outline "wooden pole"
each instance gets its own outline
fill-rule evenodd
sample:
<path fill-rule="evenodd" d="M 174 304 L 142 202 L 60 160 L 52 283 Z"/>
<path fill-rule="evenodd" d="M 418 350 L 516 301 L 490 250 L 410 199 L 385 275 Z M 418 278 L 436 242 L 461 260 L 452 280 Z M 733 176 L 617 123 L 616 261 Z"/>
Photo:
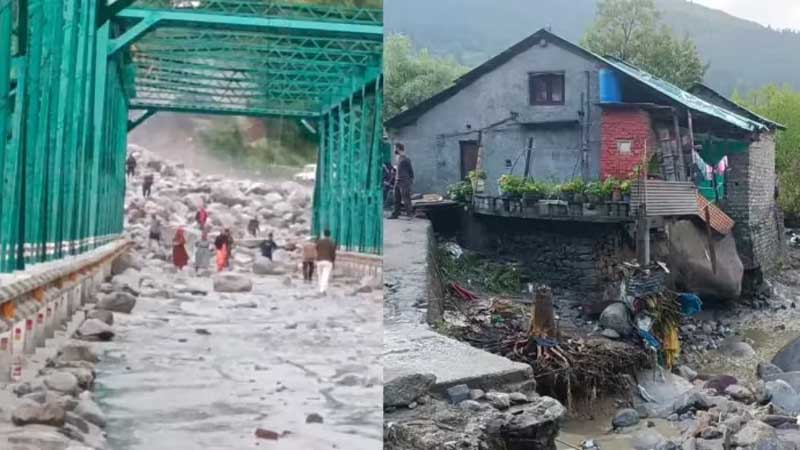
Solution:
<path fill-rule="evenodd" d="M 678 174 L 678 181 L 686 181 L 687 176 L 685 162 L 683 152 L 682 140 L 680 130 L 679 120 L 678 119 L 677 112 L 673 110 L 673 123 L 675 135 L 677 152 L 678 152 L 678 163 L 679 167 Z"/>
<path fill-rule="evenodd" d="M 641 186 L 642 190 L 642 199 L 639 206 L 637 226 L 638 244 L 638 261 L 640 266 L 644 267 L 648 265 L 650 261 L 650 250 L 649 227 L 647 216 L 647 188 L 648 166 L 647 138 L 645 139 L 643 155 L 642 174 Z"/>
<path fill-rule="evenodd" d="M 530 175 L 530 166 L 532 150 L 533 150 L 534 138 L 530 136 L 528 143 L 525 168 L 524 175 L 527 179 Z"/>
<path fill-rule="evenodd" d="M 712 269 L 712 273 L 716 274 L 716 258 L 715 251 L 713 243 L 713 238 L 711 224 L 710 208 L 710 204 L 707 204 L 705 208 L 705 216 L 708 247 L 711 263 Z"/>

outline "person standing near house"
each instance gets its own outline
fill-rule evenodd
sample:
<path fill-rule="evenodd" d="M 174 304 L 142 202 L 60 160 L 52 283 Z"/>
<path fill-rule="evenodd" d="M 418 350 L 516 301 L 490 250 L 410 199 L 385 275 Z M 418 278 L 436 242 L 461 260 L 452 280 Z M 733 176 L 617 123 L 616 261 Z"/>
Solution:
<path fill-rule="evenodd" d="M 315 261 L 317 257 L 316 241 L 312 238 L 309 238 L 303 246 L 303 260 L 302 264 L 304 281 L 309 284 L 312 281 L 315 267 Z"/>
<path fill-rule="evenodd" d="M 316 265 L 319 269 L 319 289 L 321 294 L 325 294 L 327 290 L 329 282 L 335 261 L 336 253 L 336 243 L 330 238 L 331 234 L 330 229 L 325 229 L 323 238 L 318 240 L 316 244 Z"/>
<path fill-rule="evenodd" d="M 128 178 L 135 176 L 136 166 L 137 166 L 137 162 L 133 155 L 132 154 L 127 158 L 126 163 L 126 174 Z"/>
<path fill-rule="evenodd" d="M 398 142 L 395 146 L 395 152 L 398 162 L 396 172 L 394 191 L 394 205 L 393 212 L 390 218 L 395 219 L 400 216 L 401 206 L 405 206 L 407 215 L 413 218 L 413 206 L 411 200 L 411 189 L 413 184 L 414 176 L 413 168 L 410 159 L 405 153 L 405 146 Z"/>
<path fill-rule="evenodd" d="M 142 187 L 143 197 L 146 198 L 150 198 L 151 194 L 152 185 L 154 184 L 154 176 L 152 173 L 148 173 L 144 178 Z"/>
<path fill-rule="evenodd" d="M 260 224 L 258 220 L 254 217 L 248 222 L 248 226 L 247 227 L 248 231 L 252 237 L 257 237 L 257 236 L 260 231 Z M 272 236 L 271 233 L 270 236 Z"/>
<path fill-rule="evenodd" d="M 396 178 L 394 166 L 389 162 L 385 162 L 383 168 L 383 200 L 385 209 L 391 205 L 393 191 L 395 178 Z"/>

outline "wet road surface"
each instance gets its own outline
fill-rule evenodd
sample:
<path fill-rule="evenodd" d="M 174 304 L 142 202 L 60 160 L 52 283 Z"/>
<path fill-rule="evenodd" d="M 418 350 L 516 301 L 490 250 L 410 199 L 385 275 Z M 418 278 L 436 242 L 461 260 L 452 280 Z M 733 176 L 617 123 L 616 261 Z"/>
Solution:
<path fill-rule="evenodd" d="M 170 275 L 171 279 L 154 271 L 150 275 L 160 284 L 179 290 L 182 283 L 207 290 L 207 295 L 175 293 L 174 298 L 140 297 L 132 316 L 115 315 L 116 340 L 105 346 L 106 353 L 98 369 L 97 394 L 108 419 L 108 438 L 114 450 L 218 450 L 255 448 L 319 450 L 325 449 L 374 450 L 382 448 L 381 297 L 378 293 L 351 295 L 355 285 L 336 284 L 325 299 L 316 294 L 314 287 L 294 280 L 293 287 L 284 286 L 282 276 L 253 276 L 254 292 L 243 294 L 220 294 L 213 292 L 210 280 Z M 286 434 L 277 441 L 258 439 L 254 434 L 256 427 Z M 308 414 L 320 414 L 325 423 L 306 423 Z"/>

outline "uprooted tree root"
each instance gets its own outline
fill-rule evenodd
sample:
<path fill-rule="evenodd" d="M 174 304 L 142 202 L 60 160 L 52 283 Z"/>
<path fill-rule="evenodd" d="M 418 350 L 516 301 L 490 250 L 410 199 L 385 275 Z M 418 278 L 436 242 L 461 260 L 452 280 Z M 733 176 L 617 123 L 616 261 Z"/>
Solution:
<path fill-rule="evenodd" d="M 636 372 L 652 366 L 652 358 L 643 348 L 622 342 L 615 342 L 602 339 L 559 339 L 557 346 L 542 347 L 524 331 L 512 332 L 502 329 L 486 329 L 463 336 L 464 340 L 475 346 L 507 357 L 515 361 L 529 364 L 533 369 L 538 391 L 552 396 L 565 403 L 568 409 L 572 410 L 577 401 L 584 402 L 590 405 L 601 395 L 625 392 L 630 392 L 632 380 Z"/>

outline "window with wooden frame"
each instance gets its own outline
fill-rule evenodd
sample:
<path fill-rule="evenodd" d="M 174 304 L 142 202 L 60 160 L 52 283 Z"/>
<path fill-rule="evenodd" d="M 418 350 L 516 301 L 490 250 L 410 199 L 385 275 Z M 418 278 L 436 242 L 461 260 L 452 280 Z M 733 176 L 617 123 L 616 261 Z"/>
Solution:
<path fill-rule="evenodd" d="M 564 73 L 554 72 L 549 72 L 545 73 L 529 73 L 530 105 L 564 105 L 565 93 Z"/>

